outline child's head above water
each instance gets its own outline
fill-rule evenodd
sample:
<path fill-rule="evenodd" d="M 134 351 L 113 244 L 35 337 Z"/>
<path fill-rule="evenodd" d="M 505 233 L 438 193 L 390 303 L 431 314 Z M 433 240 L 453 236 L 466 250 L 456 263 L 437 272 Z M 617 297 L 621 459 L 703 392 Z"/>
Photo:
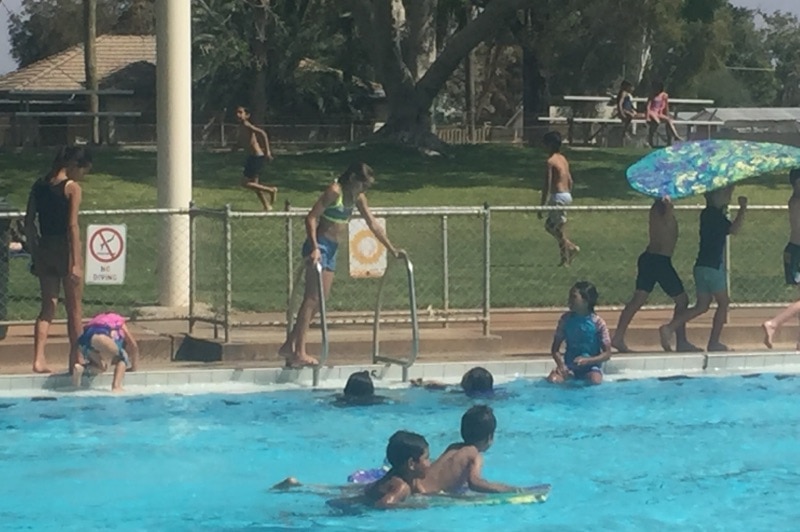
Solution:
<path fill-rule="evenodd" d="M 547 132 L 543 137 L 543 144 L 546 149 L 551 153 L 556 153 L 560 152 L 561 147 L 562 143 L 562 139 L 561 134 L 555 131 Z"/>
<path fill-rule="evenodd" d="M 591 282 L 585 281 L 579 281 L 570 289 L 568 302 L 570 310 L 579 314 L 588 314 L 593 313 L 599 297 L 597 289 Z"/>
<path fill-rule="evenodd" d="M 356 372 L 350 375 L 344 389 L 343 393 L 345 398 L 359 398 L 374 397 L 374 385 L 370 376 L 369 372 L 365 370 L 365 371 Z"/>
<path fill-rule="evenodd" d="M 476 405 L 471 408 L 462 416 L 461 423 L 461 434 L 465 444 L 477 447 L 479 451 L 484 452 L 492 445 L 497 423 L 493 411 L 489 406 L 483 405 Z"/>
<path fill-rule="evenodd" d="M 463 376 L 461 382 L 461 386 L 464 392 L 468 394 L 475 394 L 488 393 L 493 391 L 493 376 L 489 371 L 481 367 L 474 367 L 466 372 Z"/>
<path fill-rule="evenodd" d="M 424 437 L 418 434 L 406 431 L 398 431 L 390 437 L 386 450 L 386 458 L 392 468 L 401 474 L 416 478 L 423 478 L 430 464 L 428 443 Z"/>

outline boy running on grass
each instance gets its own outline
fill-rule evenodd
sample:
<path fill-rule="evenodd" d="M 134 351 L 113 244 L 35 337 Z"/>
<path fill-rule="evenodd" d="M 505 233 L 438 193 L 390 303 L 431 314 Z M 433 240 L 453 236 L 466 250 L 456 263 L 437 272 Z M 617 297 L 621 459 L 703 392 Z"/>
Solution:
<path fill-rule="evenodd" d="M 625 341 L 625 334 L 634 316 L 646 302 L 655 285 L 659 284 L 664 292 L 675 301 L 674 318 L 687 310 L 689 301 L 682 282 L 672 264 L 672 258 L 677 242 L 679 232 L 677 220 L 674 213 L 674 207 L 668 196 L 654 202 L 649 213 L 649 243 L 646 249 L 639 257 L 637 263 L 637 275 L 634 294 L 621 313 L 618 324 L 610 344 L 621 353 L 631 352 Z M 677 352 L 694 352 L 700 350 L 687 340 L 685 324 L 676 328 Z"/>
<path fill-rule="evenodd" d="M 790 236 L 789 242 L 784 250 L 784 268 L 786 285 L 800 286 L 800 168 L 791 170 L 789 178 L 793 192 L 788 204 L 789 208 Z M 770 350 L 773 346 L 774 335 L 777 331 L 786 321 L 800 313 L 800 300 L 797 300 L 776 316 L 762 324 L 764 332 L 764 343 Z M 800 350 L 800 338 L 795 348 Z"/>
<path fill-rule="evenodd" d="M 237 147 L 247 150 L 248 155 L 243 170 L 242 187 L 255 192 L 265 211 L 271 211 L 277 197 L 277 188 L 259 183 L 259 175 L 264 166 L 266 160 L 273 161 L 268 136 L 264 130 L 253 125 L 250 121 L 250 111 L 246 108 L 241 106 L 236 109 L 236 116 L 240 123 L 238 131 Z M 266 194 L 270 195 L 268 199 Z"/>
<path fill-rule="evenodd" d="M 567 206 L 573 203 L 572 192 L 573 182 L 568 161 L 564 155 L 560 153 L 562 142 L 561 135 L 557 132 L 548 132 L 543 139 L 544 146 L 548 153 L 547 166 L 544 185 L 542 189 L 541 206 Z M 580 248 L 567 238 L 566 229 L 567 220 L 566 211 L 562 210 L 551 210 L 546 213 L 545 229 L 557 240 L 561 258 L 559 266 L 569 266 Z M 540 220 L 544 216 L 544 212 L 539 212 L 538 216 Z"/>

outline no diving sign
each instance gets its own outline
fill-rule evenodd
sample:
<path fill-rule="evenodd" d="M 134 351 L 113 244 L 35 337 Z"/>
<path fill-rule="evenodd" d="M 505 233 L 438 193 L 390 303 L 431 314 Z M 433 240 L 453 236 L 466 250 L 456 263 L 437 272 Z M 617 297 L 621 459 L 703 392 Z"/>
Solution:
<path fill-rule="evenodd" d="M 387 264 L 386 248 L 375 238 L 363 219 L 354 219 L 349 221 L 349 257 L 350 275 L 355 278 L 372 277 L 381 277 L 385 271 Z M 385 230 L 385 218 L 376 218 L 377 223 Z"/>
<path fill-rule="evenodd" d="M 86 284 L 113 285 L 124 284 L 126 261 L 126 225 L 89 225 L 87 229 L 85 279 Z"/>

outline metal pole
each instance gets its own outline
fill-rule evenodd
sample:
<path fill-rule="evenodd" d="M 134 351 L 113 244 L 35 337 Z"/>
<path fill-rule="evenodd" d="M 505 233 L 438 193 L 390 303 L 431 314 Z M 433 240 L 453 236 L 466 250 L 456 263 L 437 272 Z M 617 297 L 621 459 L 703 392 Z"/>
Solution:
<path fill-rule="evenodd" d="M 484 205 L 483 229 L 484 233 L 484 277 L 483 282 L 484 286 L 483 317 L 483 333 L 486 337 L 491 334 L 490 320 L 491 296 L 491 292 L 490 288 L 491 282 L 491 210 L 487 201 Z"/>
<path fill-rule="evenodd" d="M 189 298 L 189 334 L 193 334 L 195 322 L 195 309 L 196 287 L 196 216 L 193 211 L 195 205 L 193 201 L 189 205 L 190 211 L 189 218 L 190 220 L 189 229 L 190 262 L 189 267 L 190 285 Z"/>
<path fill-rule="evenodd" d="M 224 238 L 225 244 L 225 293 L 224 316 L 224 339 L 225 343 L 230 343 L 230 318 L 232 303 L 232 238 L 231 215 L 231 208 L 230 204 L 225 204 L 225 234 Z"/>
<path fill-rule="evenodd" d="M 448 215 L 443 215 L 441 220 L 442 236 L 443 275 L 443 310 L 445 314 L 445 320 L 443 326 L 446 329 L 449 325 L 449 294 L 450 290 L 449 285 L 449 254 L 448 231 Z"/>
<path fill-rule="evenodd" d="M 157 71 L 157 142 L 158 206 L 164 208 L 184 208 L 192 200 L 192 165 L 191 32 L 191 1 L 156 0 Z M 187 216 L 168 216 L 160 243 L 160 305 L 168 307 L 184 307 L 188 305 L 189 295 L 189 285 L 187 271 L 190 261 L 189 243 L 187 237 L 189 221 Z"/>
<path fill-rule="evenodd" d="M 93 92 L 88 97 L 88 109 L 90 113 L 99 113 L 99 97 L 97 93 L 98 89 L 96 48 L 96 35 L 97 19 L 96 14 L 97 4 L 97 0 L 83 0 L 84 22 L 84 53 L 85 79 L 86 89 Z M 99 123 L 99 116 L 95 114 L 91 118 L 91 141 L 94 146 L 100 144 Z"/>
<path fill-rule="evenodd" d="M 294 272 L 293 249 L 293 229 L 292 218 L 287 216 L 285 220 L 286 265 L 287 277 L 286 308 L 286 316 L 287 326 L 286 330 L 287 336 L 290 335 L 293 327 L 293 321 L 294 315 L 292 307 L 292 296 L 294 289 Z M 291 210 L 291 205 L 288 199 L 285 203 L 285 211 L 288 212 Z"/>

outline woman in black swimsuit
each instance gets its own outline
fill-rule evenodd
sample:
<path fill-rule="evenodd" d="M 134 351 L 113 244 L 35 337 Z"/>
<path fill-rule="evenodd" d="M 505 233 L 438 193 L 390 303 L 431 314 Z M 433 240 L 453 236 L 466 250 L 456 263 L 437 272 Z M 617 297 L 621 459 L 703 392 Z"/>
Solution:
<path fill-rule="evenodd" d="M 61 285 L 64 289 L 70 343 L 69 372 L 77 361 L 78 353 L 77 340 L 81 333 L 81 305 L 83 285 L 83 263 L 78 216 L 82 192 L 78 181 L 91 169 L 91 155 L 84 147 L 63 147 L 59 151 L 48 174 L 35 182 L 30 192 L 25 219 L 25 231 L 33 259 L 33 273 L 40 279 L 41 309 L 36 321 L 35 328 L 33 371 L 37 373 L 49 373 L 45 358 L 45 347 L 51 322 L 54 318 Z"/>

